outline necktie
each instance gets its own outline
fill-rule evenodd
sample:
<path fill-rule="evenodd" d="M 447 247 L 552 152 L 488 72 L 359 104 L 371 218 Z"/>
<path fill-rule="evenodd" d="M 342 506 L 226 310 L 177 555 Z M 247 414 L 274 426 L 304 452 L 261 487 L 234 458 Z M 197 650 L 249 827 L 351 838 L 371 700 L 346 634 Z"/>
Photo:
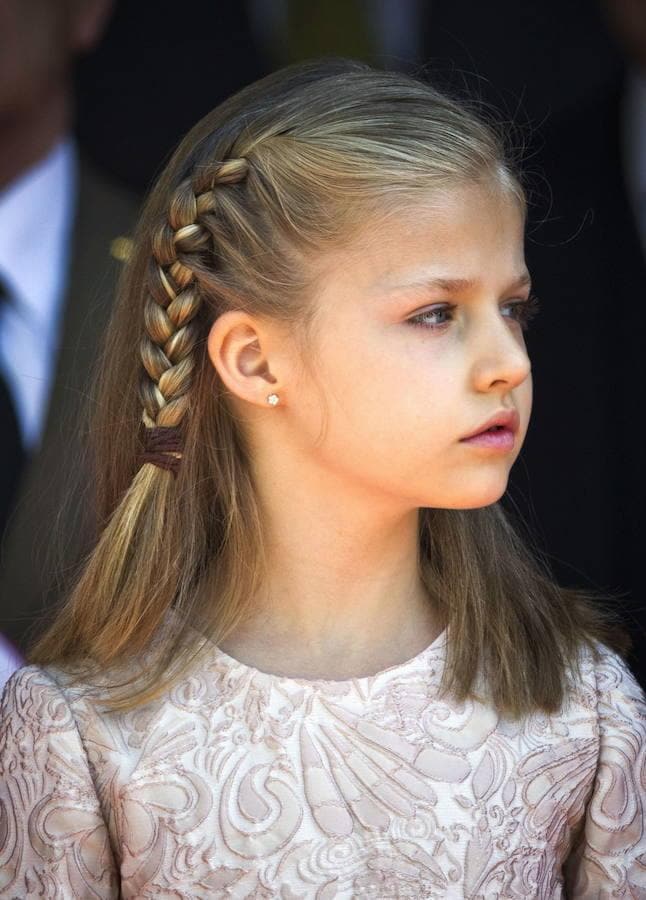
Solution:
<path fill-rule="evenodd" d="M 21 433 L 15 405 L 10 388 L 6 380 L 5 372 L 0 367 L 0 441 L 0 461 L 2 466 L 0 474 L 0 541 L 16 498 L 20 475 L 27 457 L 23 445 Z M 12 303 L 4 282 L 0 277 L 0 309 L 7 303 Z"/>

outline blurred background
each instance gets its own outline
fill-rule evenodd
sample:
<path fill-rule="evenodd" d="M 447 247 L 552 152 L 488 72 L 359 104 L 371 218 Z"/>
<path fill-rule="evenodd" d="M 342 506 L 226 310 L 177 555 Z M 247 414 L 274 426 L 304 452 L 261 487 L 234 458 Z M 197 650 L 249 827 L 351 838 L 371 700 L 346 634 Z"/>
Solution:
<path fill-rule="evenodd" d="M 4 432 L 0 501 L 0 686 L 20 661 L 31 634 L 58 598 L 59 576 L 87 550 L 88 514 L 82 501 L 61 513 L 69 461 L 76 459 L 73 434 L 139 205 L 178 141 L 200 117 L 240 87 L 289 62 L 326 55 L 348 56 L 421 75 L 439 86 L 476 98 L 484 110 L 509 123 L 510 147 L 522 154 L 530 204 L 525 255 L 543 311 L 526 336 L 533 367 L 534 403 L 528 435 L 501 504 L 524 525 L 561 583 L 613 593 L 635 645 L 628 662 L 646 690 L 646 587 L 641 555 L 646 547 L 644 449 L 643 441 L 646 283 L 646 0 L 491 0 L 486 5 L 475 0 L 256 0 L 227 4 L 210 1 L 0 0 L 0 423 Z M 64 557 L 55 561 L 49 551 L 52 537 L 62 538 Z"/>

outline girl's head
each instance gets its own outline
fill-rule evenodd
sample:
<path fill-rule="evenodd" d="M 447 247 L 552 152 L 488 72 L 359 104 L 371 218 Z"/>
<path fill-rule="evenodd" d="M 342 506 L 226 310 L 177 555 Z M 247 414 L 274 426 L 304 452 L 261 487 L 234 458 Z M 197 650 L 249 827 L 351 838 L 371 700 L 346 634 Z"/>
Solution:
<path fill-rule="evenodd" d="M 371 517 L 397 518 L 423 507 L 472 508 L 492 504 L 505 492 L 509 470 L 520 451 L 529 420 L 532 394 L 523 318 L 529 291 L 523 249 L 523 212 L 516 195 L 510 195 L 508 181 L 495 170 L 480 178 L 455 175 L 455 184 L 433 187 L 433 142 L 417 137 L 420 168 L 425 151 L 427 172 L 417 172 L 417 197 L 410 171 L 409 198 L 395 206 L 381 185 L 386 208 L 368 212 L 347 230 L 342 245 L 299 251 L 298 267 L 306 271 L 308 312 L 315 318 L 303 347 L 298 323 L 285 327 L 271 319 L 259 319 L 248 305 L 223 312 L 209 329 L 207 354 L 228 394 L 226 399 L 254 449 L 250 462 L 261 497 L 268 481 L 280 491 L 289 491 L 286 482 L 299 484 L 298 492 L 320 501 L 321 516 L 327 502 L 356 501 L 367 508 Z M 502 408 L 518 411 L 519 428 L 513 450 L 500 454 L 461 441 Z M 381 169 L 394 168 L 394 148 L 386 144 Z M 432 280 L 474 282 L 468 286 L 433 286 Z M 320 174 L 312 188 L 315 197 L 327 180 Z M 266 408 L 270 392 L 279 396 L 277 409 Z M 328 196 L 327 201 L 343 208 L 344 198 Z M 328 147 L 339 144 L 335 134 Z"/>
<path fill-rule="evenodd" d="M 96 543 L 80 566 L 65 605 L 29 655 L 32 662 L 73 661 L 85 675 L 154 648 L 154 664 L 147 664 L 130 696 L 111 700 L 116 707 L 142 702 L 179 676 L 199 649 L 193 627 L 219 642 L 245 618 L 264 579 L 270 531 L 263 499 L 275 483 L 363 504 L 370 515 L 401 519 L 406 512 L 417 516 L 420 573 L 451 637 L 445 685 L 466 698 L 482 663 L 494 703 L 509 713 L 555 708 L 562 697 L 564 664 L 574 660 L 582 638 L 600 638 L 618 647 L 615 624 L 581 592 L 560 588 L 525 547 L 498 503 L 527 431 L 532 403 L 531 373 L 523 326 L 529 288 L 523 250 L 526 205 L 521 179 L 507 155 L 502 128 L 488 123 L 462 102 L 413 77 L 340 58 L 289 66 L 239 91 L 197 124 L 180 144 L 149 195 L 139 222 L 95 378 L 91 419 L 98 526 Z M 502 408 L 517 410 L 520 425 L 512 452 L 496 454 L 459 441 Z M 176 473 L 140 460 L 146 427 L 178 427 L 183 451 Z"/>

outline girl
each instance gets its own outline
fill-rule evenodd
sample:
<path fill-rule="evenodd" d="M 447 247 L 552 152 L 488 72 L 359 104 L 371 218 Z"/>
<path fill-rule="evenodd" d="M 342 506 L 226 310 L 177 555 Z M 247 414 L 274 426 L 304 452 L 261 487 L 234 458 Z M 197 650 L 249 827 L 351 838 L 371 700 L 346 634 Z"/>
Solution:
<path fill-rule="evenodd" d="M 524 259 L 525 192 L 498 126 L 424 81 L 339 58 L 289 66 L 241 90 L 198 123 L 182 142 L 145 203 L 97 371 L 92 418 L 99 526 L 95 546 L 78 571 L 66 603 L 4 688 L 0 748 L 0 889 L 5 897 L 467 898 L 646 897 L 646 699 L 623 658 L 630 645 L 617 613 L 582 591 L 557 586 L 546 564 L 527 549 L 499 502 L 529 426 L 533 388 L 524 332 L 537 309 Z"/>

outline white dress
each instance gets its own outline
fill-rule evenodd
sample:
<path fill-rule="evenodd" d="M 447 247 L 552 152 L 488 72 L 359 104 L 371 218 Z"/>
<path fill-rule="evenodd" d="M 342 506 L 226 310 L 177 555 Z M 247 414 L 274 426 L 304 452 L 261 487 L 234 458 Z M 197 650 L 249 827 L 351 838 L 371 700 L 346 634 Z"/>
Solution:
<path fill-rule="evenodd" d="M 537 714 L 516 725 L 478 703 L 451 704 L 439 699 L 437 689 L 445 656 L 446 631 L 413 659 L 371 676 L 338 681 L 308 680 L 272 675 L 238 662 L 211 643 L 208 659 L 161 698 L 130 714 L 105 713 L 83 689 L 65 687 L 65 674 L 57 668 L 26 666 L 14 672 L 4 689 L 0 723 L 0 896 L 15 898 L 262 898 L 336 900 L 355 897 L 468 898 L 490 900 L 646 898 L 646 696 L 623 660 L 602 644 L 603 661 L 595 666 L 589 653 L 582 654 L 583 683 L 575 684 L 558 716 Z"/>

